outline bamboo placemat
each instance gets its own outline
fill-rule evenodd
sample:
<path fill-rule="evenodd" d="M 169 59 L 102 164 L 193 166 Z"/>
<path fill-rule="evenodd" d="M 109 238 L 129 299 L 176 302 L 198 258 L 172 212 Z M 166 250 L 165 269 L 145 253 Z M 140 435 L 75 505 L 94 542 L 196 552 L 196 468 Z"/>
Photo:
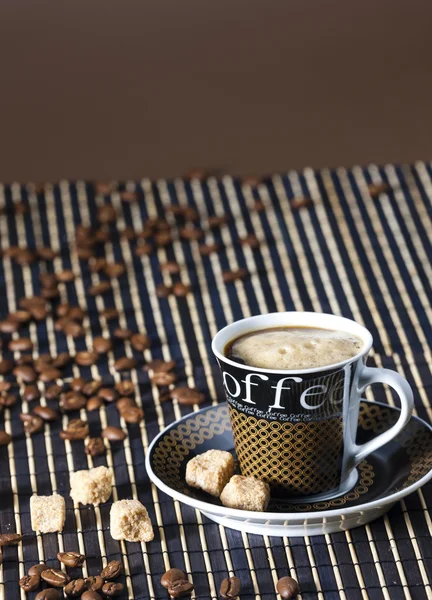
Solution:
<path fill-rule="evenodd" d="M 241 317 L 270 311 L 309 310 L 341 314 L 363 323 L 373 332 L 375 343 L 371 364 L 397 369 L 415 388 L 416 414 L 430 422 L 432 258 L 432 168 L 427 164 L 295 172 L 274 176 L 254 187 L 231 178 L 127 182 L 124 189 L 137 192 L 137 202 L 123 202 L 118 192 L 97 197 L 92 186 L 83 182 L 46 185 L 42 191 L 16 184 L 0 187 L 0 207 L 23 203 L 29 212 L 9 210 L 0 218 L 1 249 L 14 245 L 33 247 L 48 246 L 61 253 L 47 270 L 73 269 L 76 282 L 60 284 L 60 301 L 78 304 L 87 311 L 87 336 L 73 340 L 54 330 L 53 319 L 29 325 L 27 332 L 34 344 L 34 354 L 91 349 L 93 336 L 107 333 L 118 325 L 149 333 L 153 346 L 144 353 L 145 360 L 175 358 L 180 381 L 206 393 L 209 403 L 223 400 L 217 369 L 210 351 L 211 337 L 225 324 Z M 16 581 L 39 559 L 57 568 L 57 551 L 79 549 L 87 558 L 82 574 L 97 574 L 108 560 L 119 559 L 123 561 L 128 598 L 139 600 L 168 598 L 159 581 L 164 571 L 172 565 L 188 572 L 195 585 L 194 599 L 217 599 L 221 579 L 234 572 L 242 581 L 241 600 L 274 599 L 277 578 L 290 574 L 300 582 L 303 599 L 432 599 L 432 525 L 428 506 L 432 496 L 431 484 L 397 504 L 387 516 L 367 526 L 345 532 L 313 538 L 273 538 L 242 534 L 216 525 L 191 508 L 173 501 L 150 484 L 143 465 L 147 445 L 164 426 L 194 409 L 170 401 L 161 403 L 158 390 L 142 370 L 142 361 L 130 375 L 137 387 L 136 400 L 145 410 L 145 421 L 138 426 L 126 426 L 112 405 L 88 414 L 91 429 L 97 431 L 107 423 L 120 426 L 130 433 L 124 444 L 116 445 L 104 456 L 92 459 L 85 454 L 83 442 L 62 441 L 57 434 L 69 418 L 45 427 L 44 433 L 26 439 L 19 416 L 22 402 L 0 414 L 1 425 L 13 436 L 13 443 L 0 449 L 0 530 L 25 533 L 23 544 L 5 548 L 0 573 L 0 599 L 25 598 Z M 126 262 L 126 273 L 114 281 L 111 293 L 93 298 L 88 293 L 89 286 L 100 281 L 69 248 L 78 223 L 94 224 L 98 206 L 109 202 L 118 210 L 117 228 L 130 227 L 140 232 L 147 217 L 164 216 L 167 205 L 194 206 L 204 227 L 208 215 L 230 215 L 229 223 L 206 234 L 206 242 L 218 241 L 222 250 L 209 256 L 200 256 L 199 242 L 178 240 L 148 256 L 134 256 L 135 242 L 115 235 L 105 246 L 106 258 Z M 146 544 L 118 543 L 109 534 L 109 510 L 112 499 L 137 497 L 148 509 L 156 531 L 154 542 Z M 111 501 L 97 508 L 74 507 L 69 495 L 70 472 L 102 464 L 114 467 L 115 485 Z M 1 317 L 17 308 L 17 299 L 39 293 L 40 263 L 21 267 L 6 256 L 0 261 Z M 57 491 L 66 497 L 67 515 L 64 533 L 35 536 L 30 527 L 29 500 L 32 493 L 47 494 Z M 173 259 L 185 265 L 181 281 L 192 284 L 192 292 L 183 298 L 157 298 L 155 285 L 171 282 L 171 275 L 161 274 L 158 264 Z M 113 369 L 114 358 L 124 354 L 141 356 L 121 342 L 106 359 L 89 368 L 70 367 L 66 375 L 117 381 L 121 378 Z M 246 268 L 251 276 L 234 283 L 223 283 L 222 272 L 241 267 Z M 102 309 L 115 305 L 121 315 L 118 321 L 108 322 L 99 316 Z M 367 185 L 383 181 L 389 184 L 389 191 L 372 198 Z M 239 244 L 237 240 L 252 232 L 261 240 L 258 249 Z M 377 387 L 368 397 L 393 403 L 392 394 Z M 312 198 L 312 206 L 297 208 L 294 197 Z"/>

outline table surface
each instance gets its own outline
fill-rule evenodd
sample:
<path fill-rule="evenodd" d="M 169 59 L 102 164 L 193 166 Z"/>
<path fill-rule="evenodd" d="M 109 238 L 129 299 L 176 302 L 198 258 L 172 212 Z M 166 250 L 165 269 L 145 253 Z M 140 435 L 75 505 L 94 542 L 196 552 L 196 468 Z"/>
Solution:
<path fill-rule="evenodd" d="M 92 336 L 107 334 L 118 325 L 149 333 L 152 343 L 143 360 L 175 358 L 180 382 L 204 391 L 210 404 L 223 401 L 217 367 L 209 349 L 212 336 L 225 324 L 245 316 L 272 311 L 307 310 L 337 313 L 364 323 L 374 334 L 374 350 L 369 363 L 399 370 L 414 386 L 417 415 L 430 421 L 431 260 L 432 166 L 423 162 L 412 165 L 295 172 L 274 176 L 254 188 L 229 178 L 187 181 L 127 182 L 125 187 L 138 192 L 137 202 L 125 203 L 116 192 L 106 196 L 95 196 L 92 186 L 81 182 L 46 185 L 43 194 L 17 184 L 0 187 L 6 210 L 0 221 L 1 249 L 16 245 L 34 247 L 49 246 L 61 253 L 52 263 L 18 266 L 7 255 L 0 261 L 1 317 L 16 309 L 17 299 L 39 293 L 39 271 L 73 268 L 76 282 L 60 284 L 60 300 L 81 305 L 87 312 L 88 335 L 75 341 L 54 330 L 52 317 L 23 329 L 33 340 L 36 353 L 74 351 L 92 347 Z M 364 527 L 331 535 L 306 538 L 272 538 L 243 534 L 220 527 L 185 505 L 177 504 L 150 484 L 143 465 L 147 445 L 164 426 L 195 409 L 160 400 L 159 393 L 142 369 L 143 356 L 121 341 L 107 357 L 91 367 L 68 367 L 64 376 L 100 377 L 109 383 L 121 379 L 112 367 L 115 358 L 125 353 L 140 360 L 130 375 L 137 388 L 137 402 L 143 406 L 146 420 L 139 425 L 125 425 L 112 404 L 87 415 L 93 436 L 107 423 L 123 427 L 129 434 L 124 444 L 113 445 L 105 456 L 92 459 L 85 454 L 83 442 L 62 441 L 57 434 L 68 418 L 46 427 L 44 432 L 26 439 L 19 417 L 21 402 L 0 414 L 1 425 L 13 435 L 13 442 L 0 450 L 0 532 L 15 531 L 25 534 L 22 545 L 5 548 L 0 573 L 0 598 L 20 598 L 17 580 L 38 558 L 57 568 L 57 551 L 79 549 L 88 557 L 82 573 L 95 575 L 107 560 L 122 559 L 129 599 L 167 599 L 159 578 L 170 565 L 191 572 L 197 599 L 217 598 L 220 581 L 230 573 L 242 579 L 241 600 L 275 599 L 275 581 L 288 573 L 300 582 L 303 599 L 431 598 L 432 558 L 430 502 L 432 495 L 431 483 L 395 505 L 388 515 Z M 208 215 L 231 215 L 229 223 L 206 234 L 206 240 L 220 243 L 222 251 L 202 258 L 198 242 L 178 240 L 148 256 L 137 257 L 133 252 L 136 243 L 114 233 L 99 254 L 126 263 L 126 273 L 113 281 L 110 293 L 93 298 L 87 288 L 101 279 L 69 249 L 78 223 L 95 224 L 98 205 L 111 202 L 118 211 L 117 228 L 132 227 L 139 233 L 147 217 L 163 216 L 168 204 L 192 205 L 198 210 L 204 227 Z M 109 533 L 109 510 L 112 499 L 138 497 L 148 509 L 155 528 L 155 540 L 143 545 L 113 541 Z M 69 496 L 69 473 L 101 463 L 114 467 L 115 483 L 111 500 L 99 507 L 74 506 Z M 65 496 L 67 511 L 64 533 L 37 535 L 30 528 L 29 499 L 33 493 L 48 494 L 55 490 Z M 170 283 L 171 275 L 161 273 L 158 265 L 168 259 L 183 264 L 181 280 L 192 285 L 192 292 L 183 298 L 158 298 L 154 291 L 157 283 Z M 251 276 L 242 281 L 223 283 L 222 271 L 245 267 Z M 372 199 L 367 184 L 383 180 L 389 183 L 390 191 Z M 120 320 L 107 322 L 98 316 L 103 308 L 114 306 L 120 311 Z M 255 233 L 261 242 L 256 250 L 237 242 L 248 233 Z M 377 387 L 368 396 L 384 402 L 394 402 L 387 390 Z M 292 198 L 310 196 L 313 205 L 295 210 Z M 12 210 L 14 202 L 29 206 L 24 214 Z M 263 212 L 255 209 L 257 199 L 265 206 Z"/>

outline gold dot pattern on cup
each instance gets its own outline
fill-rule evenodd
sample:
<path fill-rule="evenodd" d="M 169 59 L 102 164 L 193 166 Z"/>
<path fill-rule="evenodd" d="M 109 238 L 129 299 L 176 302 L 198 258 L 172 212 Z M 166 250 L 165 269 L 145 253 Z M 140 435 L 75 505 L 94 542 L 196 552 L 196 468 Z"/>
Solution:
<path fill-rule="evenodd" d="M 275 491 L 293 495 L 310 495 L 330 490 L 338 486 L 340 481 L 341 458 L 343 439 L 343 426 L 341 417 L 334 417 L 319 421 L 296 423 L 265 420 L 246 415 L 229 406 L 232 428 L 242 475 L 258 477 L 270 484 Z"/>

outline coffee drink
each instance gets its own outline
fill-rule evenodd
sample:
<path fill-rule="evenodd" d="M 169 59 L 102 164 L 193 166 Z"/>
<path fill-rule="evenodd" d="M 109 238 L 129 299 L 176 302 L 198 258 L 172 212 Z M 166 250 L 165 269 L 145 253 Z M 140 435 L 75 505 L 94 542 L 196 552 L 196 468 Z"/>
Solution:
<path fill-rule="evenodd" d="M 276 327 L 250 332 L 235 339 L 226 346 L 225 355 L 236 362 L 259 368 L 282 370 L 299 370 L 322 367 L 339 363 L 356 356 L 361 350 L 363 346 L 362 340 L 353 334 L 344 331 L 307 327 Z"/>

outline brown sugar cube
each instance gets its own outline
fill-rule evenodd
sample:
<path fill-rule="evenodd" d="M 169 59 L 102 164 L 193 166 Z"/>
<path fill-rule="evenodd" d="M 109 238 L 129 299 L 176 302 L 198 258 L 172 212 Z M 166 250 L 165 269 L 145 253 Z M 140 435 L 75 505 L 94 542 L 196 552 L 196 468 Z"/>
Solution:
<path fill-rule="evenodd" d="M 268 484 L 253 477 L 249 477 L 238 475 L 234 475 L 230 480 L 223 490 L 220 496 L 220 500 L 224 506 L 237 509 L 253 511 L 265 511 L 268 505 L 270 498 L 270 489 Z"/>
<path fill-rule="evenodd" d="M 212 449 L 192 458 L 187 464 L 186 469 L 186 481 L 190 486 L 201 489 L 214 496 L 219 497 L 222 491 L 234 473 L 234 460 L 232 456 L 229 452 Z"/>
<path fill-rule="evenodd" d="M 75 503 L 90 504 L 98 505 L 107 501 L 111 494 L 112 490 L 112 474 L 110 470 L 103 466 L 91 469 L 78 471 L 72 474 L 70 478 L 71 489 L 70 494 Z"/>
<path fill-rule="evenodd" d="M 154 535 L 153 528 L 146 509 L 139 500 L 122 500 L 114 502 L 110 511 L 110 531 L 114 540 L 125 540 L 129 542 L 148 542 L 154 539 Z"/>
<path fill-rule="evenodd" d="M 65 520 L 65 501 L 63 497 L 57 494 L 47 496 L 39 496 L 35 495 L 30 498 L 31 527 L 35 531 L 43 533 L 56 532 L 62 532 Z"/>

